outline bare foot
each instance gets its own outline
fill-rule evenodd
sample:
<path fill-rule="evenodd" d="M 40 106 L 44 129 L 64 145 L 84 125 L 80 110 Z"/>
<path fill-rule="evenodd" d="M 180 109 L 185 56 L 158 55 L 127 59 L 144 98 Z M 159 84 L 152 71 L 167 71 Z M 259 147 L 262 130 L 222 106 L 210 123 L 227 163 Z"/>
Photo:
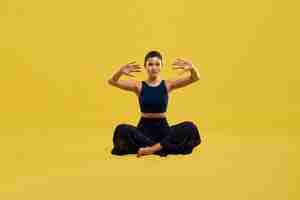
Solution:
<path fill-rule="evenodd" d="M 146 155 L 150 155 L 154 153 L 155 151 L 155 149 L 151 147 L 142 147 L 140 148 L 139 149 L 137 154 L 137 158 L 138 157 Z"/>

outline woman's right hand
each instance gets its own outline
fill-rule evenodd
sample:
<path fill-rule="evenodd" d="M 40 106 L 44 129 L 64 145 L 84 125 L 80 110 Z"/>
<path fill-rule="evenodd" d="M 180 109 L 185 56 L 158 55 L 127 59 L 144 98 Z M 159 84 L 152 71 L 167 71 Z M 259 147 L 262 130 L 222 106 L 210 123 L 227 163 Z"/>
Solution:
<path fill-rule="evenodd" d="M 123 74 L 128 76 L 135 77 L 135 76 L 129 73 L 133 72 L 141 72 L 140 68 L 141 69 L 140 65 L 141 66 L 140 64 L 136 64 L 135 60 L 134 62 L 131 62 L 122 66 L 120 70 L 122 73 Z"/>

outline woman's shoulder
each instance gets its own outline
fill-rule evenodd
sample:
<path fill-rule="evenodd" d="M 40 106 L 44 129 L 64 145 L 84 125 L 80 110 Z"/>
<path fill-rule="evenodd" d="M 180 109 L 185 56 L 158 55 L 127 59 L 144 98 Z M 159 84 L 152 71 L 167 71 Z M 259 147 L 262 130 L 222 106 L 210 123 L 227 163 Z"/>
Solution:
<path fill-rule="evenodd" d="M 138 97 L 141 92 L 142 88 L 142 86 L 144 81 L 142 80 L 136 80 L 137 91 L 137 95 Z"/>
<path fill-rule="evenodd" d="M 165 80 L 164 78 L 164 82 L 168 92 L 170 92 L 171 82 L 170 80 Z"/>

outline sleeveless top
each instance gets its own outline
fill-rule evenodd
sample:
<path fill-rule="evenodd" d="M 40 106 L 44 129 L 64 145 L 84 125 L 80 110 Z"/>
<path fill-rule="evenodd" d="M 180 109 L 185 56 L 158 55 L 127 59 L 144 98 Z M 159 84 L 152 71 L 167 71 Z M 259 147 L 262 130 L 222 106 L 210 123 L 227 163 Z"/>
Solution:
<path fill-rule="evenodd" d="M 168 104 L 168 94 L 167 89 L 165 84 L 165 80 L 161 80 L 161 83 L 157 86 L 152 86 L 148 85 L 145 81 L 142 81 L 142 86 L 139 98 L 140 111 L 144 113 L 159 113 L 166 112 Z"/>

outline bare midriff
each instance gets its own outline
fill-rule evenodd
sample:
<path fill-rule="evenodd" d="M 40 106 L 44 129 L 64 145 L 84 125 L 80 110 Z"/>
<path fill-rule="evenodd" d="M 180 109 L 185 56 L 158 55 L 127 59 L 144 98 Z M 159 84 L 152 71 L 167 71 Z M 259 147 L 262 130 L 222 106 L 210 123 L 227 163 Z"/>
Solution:
<path fill-rule="evenodd" d="M 150 118 L 165 118 L 166 117 L 166 113 L 141 113 L 142 118 L 143 117 Z"/>

